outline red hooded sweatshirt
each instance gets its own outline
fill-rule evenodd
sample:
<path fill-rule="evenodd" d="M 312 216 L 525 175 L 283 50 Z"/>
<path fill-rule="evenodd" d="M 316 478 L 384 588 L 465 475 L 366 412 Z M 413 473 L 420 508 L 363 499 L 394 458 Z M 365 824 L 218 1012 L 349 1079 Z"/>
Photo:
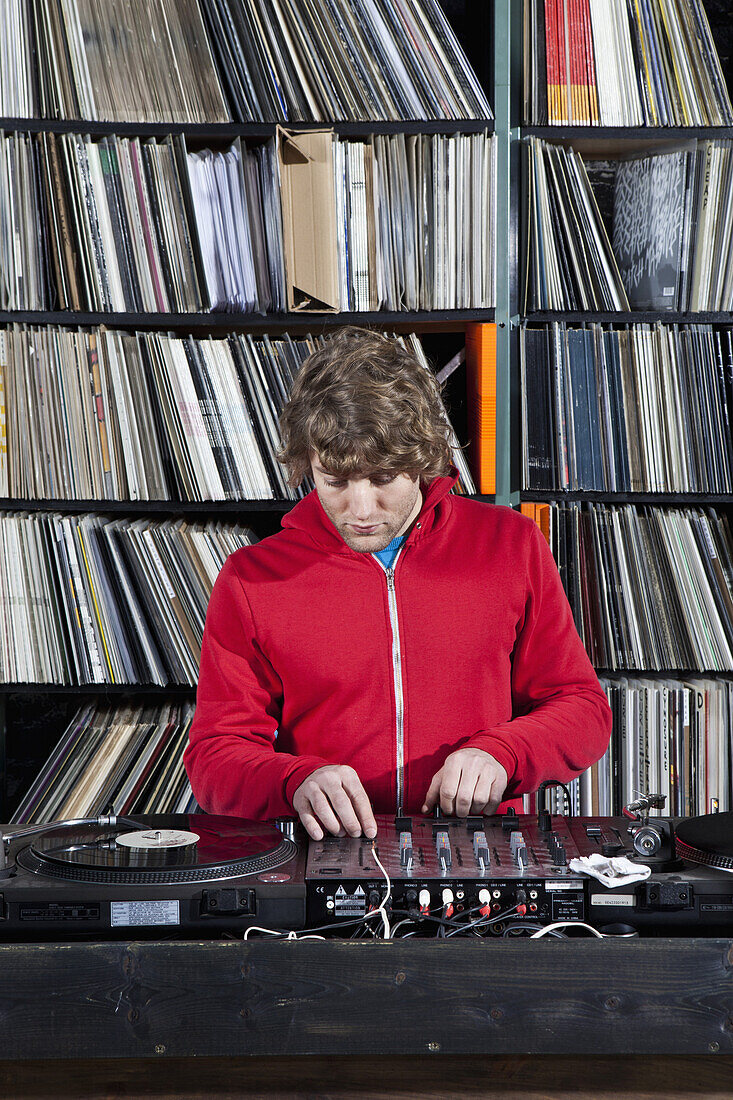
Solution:
<path fill-rule="evenodd" d="M 537 524 L 513 510 L 449 495 L 454 478 L 438 478 L 425 488 L 422 508 L 391 572 L 369 553 L 357 553 L 342 540 L 313 491 L 284 517 L 281 532 L 231 554 L 216 583 L 208 607 L 195 715 L 184 760 L 195 796 L 204 810 L 260 820 L 291 813 L 293 793 L 312 771 L 328 763 L 349 764 L 357 771 L 376 812 L 419 813 L 431 780 L 452 751 L 469 745 L 489 752 L 509 776 L 508 799 L 533 790 L 545 779 L 570 780 L 599 758 L 608 746 L 611 722 L 610 709 L 578 635 L 554 560 Z"/>

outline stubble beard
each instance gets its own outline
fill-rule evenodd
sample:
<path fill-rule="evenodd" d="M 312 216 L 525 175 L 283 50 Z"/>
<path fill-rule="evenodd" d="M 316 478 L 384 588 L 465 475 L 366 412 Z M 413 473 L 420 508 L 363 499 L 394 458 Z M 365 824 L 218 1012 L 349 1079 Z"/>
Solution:
<path fill-rule="evenodd" d="M 384 528 L 380 525 L 379 531 L 371 535 L 357 535 L 348 524 L 342 523 L 336 524 L 338 532 L 349 547 L 357 553 L 376 553 L 385 549 L 406 526 L 409 518 L 415 508 L 420 492 L 419 487 L 414 498 L 398 517 Z"/>
<path fill-rule="evenodd" d="M 354 551 L 360 553 L 375 553 L 384 550 L 395 537 L 403 524 L 391 525 L 383 532 L 380 526 L 379 532 L 372 535 L 355 535 L 347 525 L 340 526 L 338 530 L 344 541 Z"/>

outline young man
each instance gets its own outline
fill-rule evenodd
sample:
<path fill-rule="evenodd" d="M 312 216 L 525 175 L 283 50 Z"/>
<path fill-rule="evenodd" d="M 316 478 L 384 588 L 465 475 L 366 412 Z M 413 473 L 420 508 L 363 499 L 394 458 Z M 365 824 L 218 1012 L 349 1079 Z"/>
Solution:
<path fill-rule="evenodd" d="M 299 372 L 281 420 L 282 454 L 293 485 L 310 473 L 316 488 L 284 517 L 280 532 L 230 556 L 216 583 L 207 614 L 196 711 L 185 759 L 194 794 L 207 811 L 259 819 L 296 812 L 311 836 L 319 840 L 324 832 L 375 835 L 374 812 L 429 812 L 438 802 L 446 814 L 495 813 L 547 779 L 568 781 L 604 754 L 610 735 L 610 709 L 580 641 L 552 556 L 536 524 L 514 511 L 449 495 L 455 481 L 440 395 L 434 378 L 410 353 L 385 336 L 347 328 L 310 356 Z"/>

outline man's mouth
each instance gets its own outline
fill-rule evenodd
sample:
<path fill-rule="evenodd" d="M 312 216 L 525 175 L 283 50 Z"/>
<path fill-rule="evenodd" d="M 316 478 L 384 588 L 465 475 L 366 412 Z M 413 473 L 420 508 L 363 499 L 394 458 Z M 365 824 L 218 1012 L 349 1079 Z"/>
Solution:
<path fill-rule="evenodd" d="M 376 524 L 363 526 L 352 524 L 348 524 L 354 532 L 360 535 L 368 535 L 376 531 L 380 526 L 380 524 Z"/>

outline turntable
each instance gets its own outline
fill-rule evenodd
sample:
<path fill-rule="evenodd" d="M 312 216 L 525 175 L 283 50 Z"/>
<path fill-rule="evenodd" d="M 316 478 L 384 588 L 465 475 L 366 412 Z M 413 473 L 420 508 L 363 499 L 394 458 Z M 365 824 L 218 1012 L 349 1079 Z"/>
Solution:
<path fill-rule="evenodd" d="M 216 935 L 226 931 L 238 931 L 256 923 L 287 929 L 300 929 L 305 921 L 304 853 L 300 845 L 272 824 L 250 822 L 223 816 L 194 814 L 107 818 L 37 827 L 9 826 L 2 828 L 6 861 L 0 881 L 0 938 L 62 938 L 67 936 Z"/>
<path fill-rule="evenodd" d="M 733 812 L 727 811 L 683 820 L 676 827 L 676 849 L 678 856 L 690 862 L 703 865 L 707 867 L 733 873 Z"/>

